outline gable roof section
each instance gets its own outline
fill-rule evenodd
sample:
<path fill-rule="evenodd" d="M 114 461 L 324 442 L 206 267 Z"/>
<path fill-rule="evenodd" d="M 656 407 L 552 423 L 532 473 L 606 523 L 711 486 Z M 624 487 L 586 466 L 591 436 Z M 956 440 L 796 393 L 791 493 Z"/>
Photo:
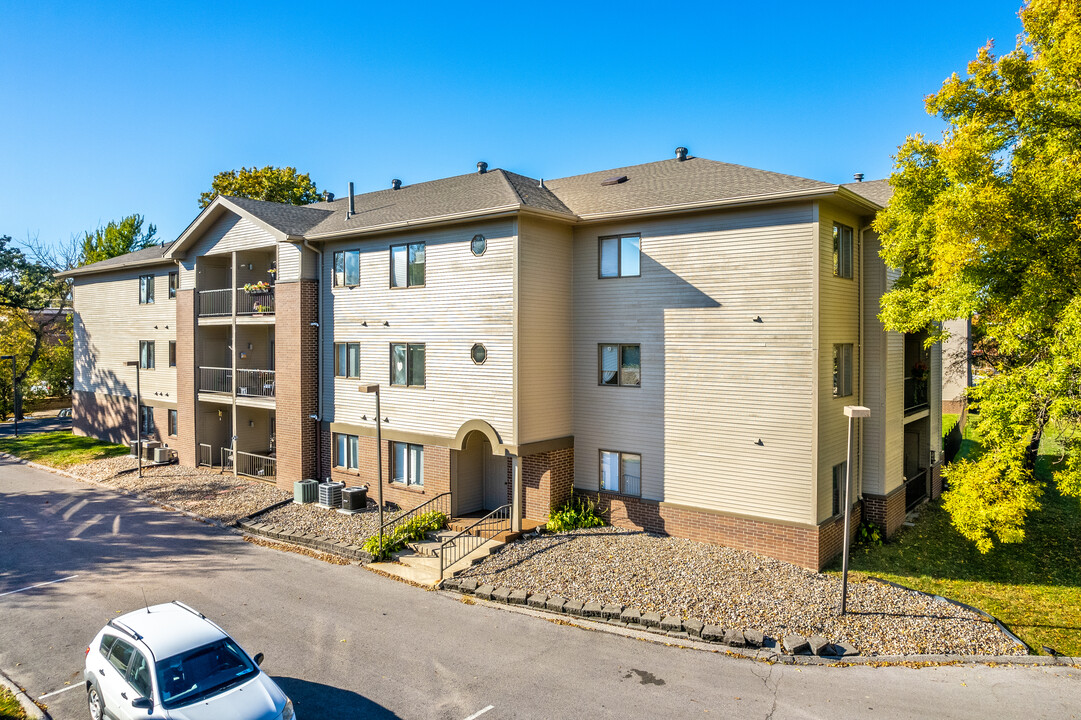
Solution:
<path fill-rule="evenodd" d="M 888 179 L 881 179 L 872 181 L 848 183 L 841 186 L 884 208 L 892 196 L 893 192 L 893 188 L 889 185 Z"/>
<path fill-rule="evenodd" d="M 674 159 L 546 181 L 547 186 L 570 210 L 583 219 L 651 210 L 671 209 L 754 199 L 782 198 L 788 195 L 828 193 L 837 189 L 836 185 L 800 177 L 760 170 L 743 166 L 691 157 L 683 161 Z M 626 176 L 626 180 L 613 185 L 602 185 L 603 181 Z"/>
<path fill-rule="evenodd" d="M 66 278 L 137 267 L 172 263 L 165 255 L 173 243 L 169 242 L 161 245 L 156 245 L 136 251 L 65 271 L 56 274 L 56 278 Z"/>

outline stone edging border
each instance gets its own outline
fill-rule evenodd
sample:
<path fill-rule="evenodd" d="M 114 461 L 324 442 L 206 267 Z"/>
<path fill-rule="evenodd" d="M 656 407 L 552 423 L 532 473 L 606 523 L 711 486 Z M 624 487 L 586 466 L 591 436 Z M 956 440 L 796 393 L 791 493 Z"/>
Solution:
<path fill-rule="evenodd" d="M 477 580 L 452 578 L 442 582 L 440 589 L 490 602 L 515 606 L 537 612 L 572 616 L 577 620 L 589 622 L 593 629 L 608 630 L 607 625 L 615 632 L 642 632 L 658 636 L 656 641 L 677 644 L 682 640 L 704 649 L 716 651 L 714 646 L 722 645 L 727 653 L 758 660 L 790 664 L 865 665 L 898 664 L 950 664 L 1041 665 L 1081 667 L 1081 657 L 1018 655 L 830 655 L 823 654 L 831 644 L 821 638 L 816 639 L 819 652 L 786 652 L 772 639 L 757 631 L 726 630 L 694 620 L 684 620 L 673 617 L 663 618 L 657 613 L 642 614 L 636 609 L 613 604 L 583 603 L 559 597 L 488 585 L 478 585 Z"/>
<path fill-rule="evenodd" d="M 308 534 L 298 534 L 282 531 L 278 526 L 258 522 L 256 518 L 273 510 L 294 502 L 290 499 L 272 505 L 237 521 L 235 526 L 246 533 L 263 537 L 324 552 L 328 554 L 362 562 L 366 564 L 372 562 L 372 556 L 357 545 L 336 542 L 326 537 Z"/>
<path fill-rule="evenodd" d="M 936 595 L 917 590 L 875 576 L 867 575 L 868 579 L 906 591 L 929 597 L 937 601 L 945 602 L 977 614 L 993 624 L 1008 638 L 1025 649 L 1030 656 L 1034 652 L 1030 646 L 1014 634 L 997 618 L 980 609 L 962 602 L 940 595 Z"/>
<path fill-rule="evenodd" d="M 32 720 L 51 720 L 51 716 L 44 711 L 17 685 L 4 673 L 0 671 L 0 686 L 4 687 L 8 690 L 16 697 L 27 716 Z"/>

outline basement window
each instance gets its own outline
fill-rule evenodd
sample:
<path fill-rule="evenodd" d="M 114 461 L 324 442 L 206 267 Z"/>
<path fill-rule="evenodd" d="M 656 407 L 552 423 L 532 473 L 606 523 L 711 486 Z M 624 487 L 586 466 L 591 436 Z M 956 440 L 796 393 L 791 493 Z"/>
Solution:
<path fill-rule="evenodd" d="M 405 485 L 423 487 L 423 445 L 395 442 L 391 446 L 391 477 L 393 482 L 401 483 Z"/>

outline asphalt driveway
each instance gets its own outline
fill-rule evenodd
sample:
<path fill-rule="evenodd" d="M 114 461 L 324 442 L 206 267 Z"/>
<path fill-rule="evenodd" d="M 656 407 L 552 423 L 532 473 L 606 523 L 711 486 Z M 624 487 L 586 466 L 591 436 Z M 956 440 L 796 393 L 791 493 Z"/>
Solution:
<path fill-rule="evenodd" d="M 44 699 L 55 718 L 86 718 L 84 694 L 78 685 L 86 643 L 109 618 L 143 605 L 181 599 L 220 623 L 250 651 L 266 653 L 264 668 L 294 698 L 299 718 L 431 718 L 462 719 L 618 717 L 667 718 L 731 716 L 773 718 L 904 717 L 1081 717 L 1081 674 L 1074 669 L 1041 667 L 839 668 L 772 666 L 717 654 L 665 646 L 557 624 L 503 610 L 466 604 L 453 595 L 419 590 L 353 566 L 330 565 L 299 554 L 280 552 L 245 542 L 239 536 L 95 487 L 0 460 L 0 667 L 35 697 L 61 691 Z"/>
<path fill-rule="evenodd" d="M 72 421 L 71 417 L 63 418 L 57 418 L 55 412 L 47 415 L 22 418 L 18 424 L 19 435 L 66 430 L 72 430 Z M 10 419 L 0 424 L 0 437 L 14 436 L 15 423 Z"/>

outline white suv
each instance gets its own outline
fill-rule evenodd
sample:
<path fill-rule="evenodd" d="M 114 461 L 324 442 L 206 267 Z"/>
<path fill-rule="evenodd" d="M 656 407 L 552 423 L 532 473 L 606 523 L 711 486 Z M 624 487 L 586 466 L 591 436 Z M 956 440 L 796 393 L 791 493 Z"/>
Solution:
<path fill-rule="evenodd" d="M 293 704 L 284 693 L 258 666 L 262 659 L 261 653 L 252 658 L 220 627 L 187 605 L 175 601 L 126 614 L 110 621 L 95 637 L 87 649 L 84 675 L 91 720 L 225 720 L 294 720 Z"/>

